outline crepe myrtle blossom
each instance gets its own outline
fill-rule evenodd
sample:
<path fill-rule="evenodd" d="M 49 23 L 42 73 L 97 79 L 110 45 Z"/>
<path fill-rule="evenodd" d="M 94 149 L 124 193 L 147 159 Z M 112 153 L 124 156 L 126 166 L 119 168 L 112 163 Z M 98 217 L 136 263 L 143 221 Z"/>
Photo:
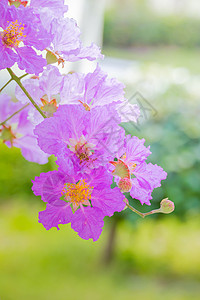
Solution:
<path fill-rule="evenodd" d="M 40 164 L 44 164 L 48 162 L 48 155 L 41 150 L 37 144 L 37 140 L 33 132 L 34 127 L 28 119 L 27 121 L 28 109 L 30 107 L 27 107 L 7 121 L 2 125 L 0 125 L 0 139 L 9 147 L 17 147 L 21 149 L 22 154 L 26 160 L 33 162 L 39 163 Z M 19 103 L 14 103 L 8 95 L 0 94 L 0 123 L 7 119 L 9 117 L 21 108 L 22 108 L 22 104 L 18 102 Z"/>
<path fill-rule="evenodd" d="M 46 60 L 42 56 L 37 54 L 34 48 L 38 50 L 43 50 L 50 45 L 51 39 L 51 35 L 44 29 L 38 16 L 34 12 L 32 8 L 25 8 L 23 5 L 18 8 L 14 6 L 8 6 L 4 1 L 0 3 L 0 70 L 6 68 L 10 68 L 17 62 L 19 68 L 29 73 L 39 74 L 43 69 L 46 64 Z"/>
<path fill-rule="evenodd" d="M 58 61 L 58 63 L 64 65 L 64 61 L 69 61 L 73 62 L 77 61 L 81 59 L 87 59 L 91 61 L 98 59 L 102 59 L 104 56 L 102 55 L 98 46 L 92 43 L 90 46 L 85 47 L 82 43 L 80 37 L 80 30 L 75 20 L 70 18 L 54 18 L 51 24 L 50 28 L 50 32 L 53 37 L 52 41 L 51 46 L 47 48 L 48 54 L 56 60 L 54 62 Z"/>
<path fill-rule="evenodd" d="M 68 9 L 68 6 L 64 4 L 64 0 L 31 0 L 27 1 L 19 0 L 4 0 L 4 2 L 10 4 L 10 5 L 14 5 L 17 7 L 19 7 L 21 5 L 25 6 L 23 7 L 29 6 L 36 9 L 47 9 L 52 11 L 56 15 L 60 17 L 64 15 L 65 11 L 66 13 Z"/>
<path fill-rule="evenodd" d="M 40 19 L 42 25 L 48 32 L 52 37 L 52 41 L 51 46 L 46 47 L 50 56 L 54 58 L 56 62 L 64 64 L 65 61 L 77 61 L 81 59 L 86 59 L 91 60 L 102 59 L 103 57 L 98 46 L 92 43 L 92 44 L 86 47 L 82 44 L 80 37 L 80 30 L 77 25 L 76 21 L 70 18 L 64 18 L 64 13 L 67 13 L 68 7 L 64 4 L 64 0 L 54 0 L 56 1 L 48 0 L 32 0 L 28 2 L 19 0 L 14 1 L 10 1 L 9 0 L 10 4 L 15 4 L 15 6 L 20 7 L 24 6 L 28 9 L 32 8 L 32 10 Z"/>
<path fill-rule="evenodd" d="M 97 107 L 101 107 L 108 104 L 112 104 L 112 108 L 117 112 L 121 119 L 121 122 L 125 122 L 130 121 L 136 122 L 140 114 L 140 108 L 135 104 L 128 103 L 124 96 L 124 88 L 125 86 L 114 78 L 109 78 L 107 74 L 104 71 L 103 72 L 98 64 L 93 73 L 88 73 L 87 75 L 75 73 L 69 74 L 64 77 L 63 89 L 61 92 L 61 100 L 67 99 L 68 104 L 81 104 L 88 112 L 92 109 Z M 130 114 L 128 118 L 126 118 L 126 114 Z"/>
<path fill-rule="evenodd" d="M 47 203 L 46 210 L 39 212 L 39 222 L 48 230 L 53 227 L 56 227 L 59 231 L 59 225 L 64 224 L 71 223 L 71 227 L 77 232 L 80 237 L 87 240 L 91 238 L 94 241 L 98 240 L 103 228 L 104 222 L 103 220 L 105 216 L 112 216 L 116 211 L 120 212 L 125 208 L 124 197 L 123 195 L 117 187 L 111 189 L 112 179 L 112 175 L 108 173 L 104 167 L 93 169 L 90 174 L 82 174 L 76 171 L 76 164 L 72 163 L 69 158 L 64 164 L 60 160 L 58 171 L 53 171 L 46 173 L 41 173 L 40 176 L 35 178 L 32 189 L 35 195 L 40 196 L 43 201 Z"/>
<path fill-rule="evenodd" d="M 82 167 L 86 166 L 95 167 L 106 164 L 110 159 L 114 159 L 122 144 L 125 134 L 124 129 L 119 126 L 120 120 L 119 116 L 115 116 L 115 112 L 110 106 L 106 106 L 95 108 L 91 111 L 86 111 L 82 105 L 60 105 L 58 108 L 53 117 L 44 120 L 36 126 L 34 132 L 38 139 L 38 144 L 43 151 L 49 154 L 55 154 L 56 156 L 63 155 L 76 158 L 78 162 Z"/>
<path fill-rule="evenodd" d="M 150 154 L 150 147 L 145 147 L 144 145 L 145 139 L 140 139 L 135 136 L 131 137 L 129 134 L 125 140 L 124 146 L 119 153 L 117 160 L 109 162 L 115 167 L 112 173 L 116 178 L 116 182 L 118 186 L 122 192 L 130 192 L 131 197 L 139 200 L 143 204 L 151 205 L 150 200 L 152 199 L 151 194 L 153 190 L 161 185 L 160 181 L 166 179 L 167 174 L 160 166 L 149 163 L 147 164 L 145 161 Z"/>
<path fill-rule="evenodd" d="M 54 17 L 63 17 L 64 15 L 64 13 L 66 13 L 68 9 L 68 6 L 64 4 L 64 0 L 33 0 L 29 1 L 15 0 L 4 0 L 5 2 L 16 7 L 20 7 L 20 5 L 23 5 L 25 7 L 29 7 L 33 8 L 34 12 L 39 13 L 41 16 L 41 20 L 42 22 L 45 18 L 46 15 L 46 22 L 50 23 Z"/>
<path fill-rule="evenodd" d="M 68 6 L 64 4 L 64 0 L 31 0 L 30 3 L 30 7 L 38 14 L 39 14 L 41 22 L 48 32 L 50 32 L 51 28 L 52 20 L 53 22 L 54 18 L 60 18 L 64 17 L 64 12 L 65 14 L 68 10 Z"/>
<path fill-rule="evenodd" d="M 48 65 L 39 78 L 34 76 L 32 78 L 24 80 L 23 83 L 24 86 L 36 103 L 47 117 L 51 117 L 57 109 L 59 104 L 63 104 L 63 101 L 60 101 L 60 97 L 59 95 L 63 87 L 63 81 L 64 77 L 60 73 L 57 67 Z M 29 111 L 29 115 L 28 117 L 34 125 L 39 124 L 43 119 L 39 112 L 32 106 Z M 29 100 L 19 86 L 16 86 L 15 94 L 17 99 L 24 104 L 29 103 Z"/>
<path fill-rule="evenodd" d="M 104 73 L 98 65 L 94 72 L 87 75 L 80 73 L 70 73 L 65 76 L 62 76 L 57 68 L 49 65 L 38 78 L 24 80 L 23 84 L 29 93 L 46 115 L 48 117 L 52 116 L 57 109 L 59 105 L 66 104 L 76 104 L 81 105 L 88 111 L 95 107 L 99 107 L 104 105 L 111 104 L 113 109 L 117 110 L 117 112 L 121 119 L 121 122 L 132 121 L 136 122 L 140 112 L 139 107 L 135 104 L 130 104 L 124 97 L 124 85 L 113 78 L 109 79 L 106 73 Z M 35 125 L 39 123 L 44 119 L 42 117 L 33 107 L 29 113 L 29 117 Z M 16 96 L 19 101 L 23 103 L 30 102 L 21 89 L 17 86 L 16 89 Z"/>

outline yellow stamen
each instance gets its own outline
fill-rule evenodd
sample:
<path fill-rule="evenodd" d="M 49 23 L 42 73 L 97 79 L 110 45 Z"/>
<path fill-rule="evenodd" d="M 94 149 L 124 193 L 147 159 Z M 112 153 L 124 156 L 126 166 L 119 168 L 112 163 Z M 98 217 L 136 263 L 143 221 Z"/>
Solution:
<path fill-rule="evenodd" d="M 21 42 L 22 42 L 24 37 L 26 37 L 27 36 L 23 34 L 24 28 L 24 23 L 23 25 L 16 20 L 15 22 L 11 22 L 9 26 L 3 31 L 2 36 L 3 36 L 2 40 L 5 45 L 9 47 L 18 47 Z"/>
<path fill-rule="evenodd" d="M 66 200 L 72 203 L 74 211 L 75 210 L 80 206 L 80 204 L 86 205 L 90 205 L 91 195 L 93 188 L 84 181 L 86 180 L 80 180 L 79 182 L 75 184 L 69 183 L 66 184 L 66 188 L 63 189 L 62 194 L 64 193 L 65 195 Z"/>

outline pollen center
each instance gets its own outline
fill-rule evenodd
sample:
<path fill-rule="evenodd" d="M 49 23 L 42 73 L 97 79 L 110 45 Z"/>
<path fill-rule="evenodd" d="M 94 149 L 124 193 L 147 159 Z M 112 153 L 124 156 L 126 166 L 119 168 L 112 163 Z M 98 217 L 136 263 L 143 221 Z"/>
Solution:
<path fill-rule="evenodd" d="M 65 188 L 63 189 L 63 193 L 65 197 L 66 200 L 72 203 L 73 207 L 73 209 L 75 212 L 80 205 L 81 204 L 85 205 L 90 206 L 91 194 L 93 189 L 90 185 L 85 182 L 85 180 L 80 180 L 77 184 L 67 183 Z"/>
<path fill-rule="evenodd" d="M 89 144 L 83 134 L 78 141 L 77 139 L 70 138 L 69 141 L 69 147 L 71 151 L 75 153 L 78 158 L 79 158 L 80 162 L 81 163 L 85 161 L 89 161 L 90 159 L 90 157 L 94 152 L 95 145 L 91 143 L 90 142 Z"/>
<path fill-rule="evenodd" d="M 3 31 L 2 36 L 2 40 L 5 45 L 9 47 L 18 47 L 21 42 L 22 42 L 24 37 L 26 37 L 27 36 L 23 34 L 24 30 L 24 23 L 23 25 L 16 20 L 15 22 L 11 22 L 9 26 Z"/>

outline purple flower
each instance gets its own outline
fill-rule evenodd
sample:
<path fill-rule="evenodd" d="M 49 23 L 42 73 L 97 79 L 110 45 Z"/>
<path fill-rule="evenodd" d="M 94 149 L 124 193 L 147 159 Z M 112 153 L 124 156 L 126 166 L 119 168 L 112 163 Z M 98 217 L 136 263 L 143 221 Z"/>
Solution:
<path fill-rule="evenodd" d="M 48 26 L 51 34 L 53 38 L 51 45 L 48 49 L 50 53 L 58 59 L 58 63 L 64 64 L 65 61 L 69 61 L 73 62 L 82 59 L 94 60 L 104 58 L 100 51 L 100 48 L 92 43 L 89 47 L 84 47 L 80 39 L 80 30 L 77 25 L 75 19 L 65 18 L 54 18 L 52 22 L 51 21 L 51 26 Z"/>
<path fill-rule="evenodd" d="M 37 144 L 37 139 L 33 133 L 34 127 L 28 119 L 27 121 L 28 111 L 28 107 L 19 113 L 14 116 L 10 119 L 4 124 L 0 126 L 0 137 L 3 141 L 8 147 L 13 147 L 11 146 L 17 147 L 21 149 L 22 154 L 26 160 L 33 162 L 39 163 L 40 164 L 44 164 L 48 162 L 48 155 L 39 148 Z M 11 101 L 9 96 L 1 94 L 0 97 L 0 122 L 2 122 L 22 107 L 22 103 L 15 103 Z"/>
<path fill-rule="evenodd" d="M 63 85 L 63 81 L 64 77 L 60 74 L 58 69 L 54 66 L 47 66 L 47 67 L 39 78 L 32 78 L 23 81 L 24 88 L 25 87 L 34 100 L 42 110 L 47 117 L 51 117 L 57 109 L 59 104 L 61 104 L 59 95 L 62 89 Z M 29 118 L 34 125 L 38 124 L 44 119 L 35 108 L 31 107 L 29 111 Z M 28 103 L 29 100 L 21 89 L 17 85 L 15 93 L 16 97 L 21 103 Z"/>
<path fill-rule="evenodd" d="M 80 104 L 81 101 L 82 105 L 89 110 L 98 106 L 103 106 L 113 102 L 118 102 L 124 100 L 124 85 L 116 80 L 115 78 L 108 78 L 108 75 L 100 69 L 98 64 L 93 73 L 88 73 L 87 75 L 72 73 L 74 74 L 69 74 L 64 78 L 64 82 L 63 89 L 61 95 L 61 100 L 67 93 L 68 99 L 68 104 Z"/>
<path fill-rule="evenodd" d="M 112 107 L 120 117 L 122 122 L 132 121 L 136 122 L 140 114 L 139 108 L 135 103 L 134 105 L 125 100 L 124 95 L 124 88 L 125 86 L 114 78 L 108 78 L 108 75 L 100 69 L 98 64 L 95 71 L 86 75 L 74 73 L 68 75 L 64 77 L 64 82 L 63 89 L 61 93 L 61 100 L 67 99 L 68 104 L 82 104 L 86 110 L 90 110 L 93 108 L 103 106 L 108 104 L 112 104 Z"/>
<path fill-rule="evenodd" d="M 26 8 L 21 5 L 19 9 L 13 6 L 10 7 L 3 2 L 0 5 L 0 28 L 1 32 L 0 37 L 0 69 L 11 67 L 16 61 L 20 69 L 24 70 L 29 73 L 39 74 L 43 69 L 46 64 L 46 60 L 42 58 L 42 56 L 37 54 L 32 47 L 38 50 L 43 50 L 50 45 L 51 39 L 51 35 L 47 33 L 47 32 L 42 25 L 38 15 L 34 14 L 33 8 Z"/>
<path fill-rule="evenodd" d="M 140 138 L 127 136 L 124 146 L 119 153 L 117 161 L 112 161 L 111 164 L 116 168 L 111 172 L 116 178 L 116 183 L 120 188 L 122 192 L 129 192 L 132 197 L 137 199 L 143 204 L 150 205 L 150 200 L 152 199 L 151 194 L 153 190 L 161 185 L 161 181 L 167 178 L 167 174 L 160 166 L 151 164 L 152 163 L 147 164 L 145 161 L 146 159 L 151 153 L 149 149 L 151 147 L 145 147 L 144 145 L 145 139 L 140 140 Z"/>
<path fill-rule="evenodd" d="M 119 150 L 123 142 L 124 134 L 124 129 L 117 125 L 120 123 L 120 119 L 110 107 L 106 106 L 95 108 L 91 111 L 86 111 L 83 106 L 71 105 L 63 105 L 58 108 L 57 112 L 55 112 L 53 117 L 44 120 L 36 126 L 34 133 L 38 136 L 38 143 L 43 151 L 49 154 L 55 154 L 57 157 L 61 155 L 65 157 L 67 156 L 76 158 L 79 163 L 84 166 L 96 167 L 100 165 L 105 165 L 109 160 L 114 158 L 116 154 Z"/>
<path fill-rule="evenodd" d="M 52 53 L 53 56 L 58 59 L 58 63 L 64 64 L 64 61 L 77 61 L 81 59 L 95 60 L 99 58 L 102 59 L 103 57 L 98 46 L 92 43 L 90 46 L 84 47 L 80 39 L 80 31 L 76 23 L 73 19 L 68 18 L 64 18 L 64 13 L 66 13 L 68 9 L 63 0 L 31 0 L 29 5 L 26 1 L 16 0 L 11 2 L 17 6 L 21 7 L 26 6 L 26 10 L 32 9 L 32 11 L 39 19 L 42 25 L 51 36 L 53 37 L 51 45 L 52 46 L 48 45 L 48 51 Z"/>
<path fill-rule="evenodd" d="M 42 200 L 47 203 L 46 210 L 39 213 L 39 222 L 48 230 L 53 227 L 59 228 L 59 224 L 64 224 L 71 223 L 71 227 L 76 231 L 81 238 L 86 239 L 92 238 L 94 242 L 99 239 L 104 224 L 103 219 L 106 216 L 112 216 L 117 211 L 122 211 L 126 205 L 123 201 L 124 197 L 120 192 L 118 188 L 111 189 L 110 186 L 112 183 L 112 176 L 102 167 L 92 170 L 90 174 L 84 174 L 78 173 L 70 160 L 65 161 L 64 167 L 60 164 L 58 171 L 43 173 L 33 181 L 33 185 L 32 189 L 35 195 L 41 195 Z"/>
<path fill-rule="evenodd" d="M 46 12 L 50 10 L 53 15 L 57 17 L 63 17 L 64 13 L 66 13 L 68 9 L 68 6 L 63 3 L 66 1 L 62 0 L 31 0 L 30 5 L 33 8 L 38 11 L 38 10 L 41 11 Z"/>
<path fill-rule="evenodd" d="M 68 9 L 68 6 L 64 4 L 64 0 L 31 0 L 30 5 L 33 9 L 39 16 L 42 23 L 42 24 L 47 31 L 50 32 L 51 28 L 52 22 L 55 18 L 60 18 L 64 17 L 64 13 L 66 13 Z"/>

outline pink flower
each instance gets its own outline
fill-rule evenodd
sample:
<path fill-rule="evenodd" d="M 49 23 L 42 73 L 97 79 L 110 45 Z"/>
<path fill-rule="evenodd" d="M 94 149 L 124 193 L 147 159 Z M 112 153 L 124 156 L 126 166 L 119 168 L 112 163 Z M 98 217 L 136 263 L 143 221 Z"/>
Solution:
<path fill-rule="evenodd" d="M 145 147 L 144 144 L 145 140 L 135 137 L 127 136 L 125 141 L 124 146 L 118 154 L 118 158 L 116 161 L 112 161 L 111 164 L 115 167 L 112 173 L 115 177 L 115 181 L 120 188 L 122 192 L 130 192 L 131 197 L 137 199 L 143 204 L 150 205 L 150 200 L 152 199 L 151 194 L 153 190 L 161 185 L 161 181 L 167 178 L 167 174 L 160 166 L 151 164 L 152 163 L 147 164 L 145 161 L 146 159 L 151 153 L 149 149 L 151 147 Z"/>
<path fill-rule="evenodd" d="M 43 72 L 40 77 L 28 79 L 23 81 L 23 84 L 26 89 L 34 100 L 42 110 L 47 117 L 51 117 L 57 109 L 60 104 L 61 104 L 59 95 L 62 89 L 63 85 L 63 81 L 64 77 L 60 74 L 58 69 L 54 66 L 48 66 Z M 29 111 L 29 118 L 34 125 L 39 124 L 43 119 L 39 112 L 32 106 Z M 17 86 L 15 91 L 16 97 L 21 103 L 29 103 L 29 100 L 19 86 Z"/>
<path fill-rule="evenodd" d="M 92 168 L 107 164 L 111 158 L 112 160 L 123 144 L 124 134 L 124 129 L 118 126 L 120 119 L 115 113 L 110 106 L 106 106 L 95 108 L 91 111 L 86 111 L 82 105 L 61 105 L 51 118 L 46 119 L 36 126 L 34 133 L 38 136 L 38 144 L 43 151 L 49 154 L 53 154 L 57 156 L 70 157 L 76 159 L 83 169 L 86 167 Z"/>
<path fill-rule="evenodd" d="M 42 56 L 37 54 L 33 48 L 33 47 L 38 50 L 43 50 L 50 45 L 51 39 L 51 35 L 47 33 L 47 32 L 42 25 L 38 17 L 31 8 L 26 8 L 21 5 L 19 9 L 13 6 L 10 7 L 3 2 L 0 2 L 0 31 L 1 29 L 0 38 L 0 70 L 5 68 L 9 68 L 13 66 L 16 61 L 20 69 L 24 70 L 28 73 L 32 73 L 39 74 L 43 69 L 46 64 L 46 60 L 42 58 Z"/>
<path fill-rule="evenodd" d="M 28 107 L 5 122 L 7 123 L 0 125 L 0 137 L 3 141 L 8 147 L 17 147 L 21 149 L 22 154 L 27 161 L 35 162 L 40 164 L 44 164 L 48 162 L 48 155 L 41 150 L 37 144 L 37 139 L 33 132 L 34 128 L 30 121 L 27 120 L 28 112 Z M 22 107 L 22 103 L 15 103 L 11 101 L 9 96 L 2 94 L 0 97 L 0 122 L 2 122 Z"/>
<path fill-rule="evenodd" d="M 81 238 L 86 239 L 92 238 L 94 241 L 98 240 L 104 224 L 103 219 L 106 216 L 112 216 L 117 211 L 122 211 L 126 205 L 123 201 L 124 197 L 120 192 L 118 188 L 111 189 L 110 186 L 112 183 L 112 176 L 102 167 L 92 170 L 90 174 L 82 174 L 77 171 L 75 163 L 74 165 L 69 159 L 59 166 L 59 170 L 40 174 L 40 177 L 36 177 L 32 188 L 35 195 L 40 195 L 43 201 L 48 203 L 47 204 L 46 210 L 39 213 L 39 222 L 48 230 L 53 227 L 59 228 L 59 224 L 64 224 L 71 223 L 71 227 L 76 231 Z"/>

